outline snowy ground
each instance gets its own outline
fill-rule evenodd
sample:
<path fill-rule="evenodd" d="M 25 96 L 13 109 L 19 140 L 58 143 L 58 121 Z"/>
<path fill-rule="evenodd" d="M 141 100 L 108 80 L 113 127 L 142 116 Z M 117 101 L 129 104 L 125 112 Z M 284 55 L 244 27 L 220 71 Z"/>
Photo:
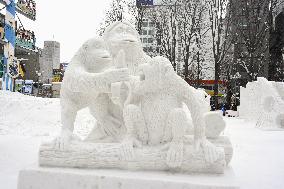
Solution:
<path fill-rule="evenodd" d="M 45 99 L 26 96 L 15 93 L 11 94 L 6 92 L 0 91 L 0 101 L 1 105 L 0 114 L 0 189 L 17 189 L 17 178 L 19 170 L 26 168 L 35 163 L 36 165 L 38 149 L 41 141 L 50 139 L 56 135 L 60 129 L 60 107 L 58 99 Z M 235 118 L 226 118 L 227 126 L 225 134 L 231 137 L 234 148 L 234 154 L 233 159 L 230 165 L 233 169 L 242 189 L 284 189 L 284 131 L 264 131 L 254 128 L 254 124 Z M 76 132 L 80 137 L 85 137 L 92 127 L 95 121 L 90 115 L 87 109 L 80 111 L 76 121 Z"/>

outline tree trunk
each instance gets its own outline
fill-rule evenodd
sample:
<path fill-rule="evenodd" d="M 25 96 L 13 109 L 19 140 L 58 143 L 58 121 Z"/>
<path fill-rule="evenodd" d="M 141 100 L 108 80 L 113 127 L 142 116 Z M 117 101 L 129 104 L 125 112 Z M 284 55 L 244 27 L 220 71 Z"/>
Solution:
<path fill-rule="evenodd" d="M 215 73 L 214 88 L 214 104 L 216 111 L 218 108 L 218 82 L 220 77 L 219 74 L 220 74 L 219 71 L 219 64 L 216 60 L 215 63 Z"/>

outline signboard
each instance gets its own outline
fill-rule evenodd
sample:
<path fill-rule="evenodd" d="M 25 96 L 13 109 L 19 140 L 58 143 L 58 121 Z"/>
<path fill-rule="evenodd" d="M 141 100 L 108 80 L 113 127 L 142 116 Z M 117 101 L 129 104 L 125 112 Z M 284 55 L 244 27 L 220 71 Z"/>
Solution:
<path fill-rule="evenodd" d="M 136 0 L 136 6 L 145 6 L 154 5 L 154 0 Z"/>
<path fill-rule="evenodd" d="M 33 80 L 25 80 L 24 86 L 23 89 L 23 93 L 26 94 L 32 94 L 33 86 Z"/>
<path fill-rule="evenodd" d="M 61 69 L 53 69 L 53 77 L 52 82 L 62 82 L 63 76 L 62 78 L 63 75 Z"/>
<path fill-rule="evenodd" d="M 16 78 L 18 77 L 20 72 L 20 68 L 19 61 L 18 62 L 17 58 L 13 57 L 10 57 L 8 60 L 8 75 L 12 78 Z"/>
<path fill-rule="evenodd" d="M 20 79 L 16 79 L 15 82 L 15 91 L 18 92 L 22 93 L 23 92 L 24 80 Z"/>
<path fill-rule="evenodd" d="M 62 72 L 65 72 L 67 67 L 68 67 L 68 64 L 70 63 L 61 63 L 60 66 L 60 70 L 61 68 Z"/>
<path fill-rule="evenodd" d="M 52 81 L 53 82 L 61 82 L 62 80 L 61 81 L 61 76 L 59 75 L 54 75 Z"/>

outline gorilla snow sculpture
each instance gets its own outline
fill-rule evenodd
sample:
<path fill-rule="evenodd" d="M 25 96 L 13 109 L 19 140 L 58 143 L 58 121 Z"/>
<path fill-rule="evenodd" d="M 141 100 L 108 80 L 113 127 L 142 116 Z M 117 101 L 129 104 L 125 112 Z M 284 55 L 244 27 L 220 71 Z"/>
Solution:
<path fill-rule="evenodd" d="M 69 66 L 65 73 L 65 76 L 62 84 L 61 93 L 61 108 L 62 130 L 61 136 L 57 138 L 56 145 L 60 148 L 64 148 L 64 146 L 68 144 L 73 135 L 74 123 L 77 113 L 81 108 L 90 107 L 91 112 L 97 120 L 97 126 L 100 130 L 101 137 L 103 137 L 102 133 L 105 133 L 105 136 L 112 136 L 114 137 L 118 134 L 112 132 L 120 129 L 120 125 L 114 125 L 112 120 L 116 119 L 109 116 L 108 108 L 113 103 L 109 100 L 108 93 L 110 93 L 110 87 L 111 83 L 122 81 L 126 81 L 129 79 L 128 70 L 123 68 L 119 69 L 113 69 L 112 66 L 113 62 L 102 38 L 95 38 L 89 40 L 83 44 L 71 61 Z"/>
<path fill-rule="evenodd" d="M 127 130 L 127 135 L 125 141 L 127 154 L 125 156 L 130 158 L 129 160 L 133 158 L 133 142 L 138 140 L 147 145 L 154 146 L 164 144 L 169 144 L 169 149 L 167 153 L 167 163 L 169 167 L 180 167 L 183 161 L 184 145 L 186 134 L 186 130 L 189 123 L 183 107 L 184 102 L 190 110 L 192 116 L 194 127 L 194 146 L 197 151 L 201 148 L 204 152 L 205 160 L 211 163 L 217 160 L 219 156 L 217 148 L 205 139 L 205 125 L 204 116 L 210 109 L 209 104 L 205 102 L 205 98 L 201 99 L 199 98 L 197 90 L 190 86 L 181 78 L 175 73 L 171 64 L 166 58 L 160 57 L 155 57 L 151 62 L 140 66 L 140 82 L 136 84 L 136 86 L 133 92 L 134 98 L 138 105 L 131 104 L 126 107 L 124 113 L 124 117 Z"/>
<path fill-rule="evenodd" d="M 128 68 L 130 76 L 134 76 L 138 74 L 137 71 L 139 65 L 149 61 L 151 58 L 144 53 L 143 50 L 138 33 L 132 25 L 126 22 L 114 22 L 107 28 L 103 35 L 104 40 L 109 51 L 113 59 L 113 65 L 117 68 Z M 107 100 L 111 99 L 113 101 L 108 106 L 110 113 L 108 114 L 111 119 L 116 121 L 112 123 L 123 125 L 120 127 L 125 129 L 122 114 L 122 110 L 121 101 L 117 102 L 117 98 L 126 99 L 128 95 L 122 94 L 122 91 L 128 90 L 126 85 L 125 87 L 125 83 L 117 82 L 111 84 L 110 94 L 111 94 Z M 99 127 L 95 127 L 89 135 L 86 140 L 89 141 L 96 141 L 101 140 L 102 136 L 108 135 L 103 133 Z M 121 138 L 122 133 L 114 127 L 110 128 L 112 135 L 117 135 L 111 138 Z M 96 109 L 96 107 L 91 106 L 92 109 Z M 93 114 L 96 119 L 97 115 Z M 128 52 L 126 57 L 125 52 Z"/>
<path fill-rule="evenodd" d="M 206 138 L 206 123 L 212 115 L 207 116 L 210 108 L 208 101 L 200 97 L 199 93 L 177 76 L 168 60 L 162 57 L 150 58 L 144 54 L 138 34 L 131 25 L 121 22 L 116 22 L 107 29 L 104 35 L 104 42 L 100 39 L 93 39 L 86 42 L 72 60 L 63 82 L 61 99 L 62 105 L 62 121 L 63 127 L 61 136 L 54 143 L 41 145 L 39 156 L 39 165 L 48 166 L 77 167 L 86 168 L 114 168 L 138 170 L 168 170 L 188 172 L 217 173 L 223 173 L 227 158 L 225 156 L 227 143 L 218 139 L 220 132 L 213 134 L 209 142 Z M 73 123 L 78 109 L 89 106 L 92 113 L 98 121 L 98 126 L 91 134 L 88 141 L 72 140 Z M 187 131 L 190 124 L 183 108 L 185 104 L 190 110 L 194 130 L 191 134 Z"/>

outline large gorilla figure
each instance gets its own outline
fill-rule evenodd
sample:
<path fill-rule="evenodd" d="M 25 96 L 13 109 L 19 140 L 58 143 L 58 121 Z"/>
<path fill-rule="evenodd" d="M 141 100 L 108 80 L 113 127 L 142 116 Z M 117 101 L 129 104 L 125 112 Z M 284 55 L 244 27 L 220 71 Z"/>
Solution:
<path fill-rule="evenodd" d="M 126 22 L 113 22 L 105 31 L 103 37 L 109 51 L 113 59 L 113 63 L 116 68 L 128 68 L 130 76 L 130 83 L 134 80 L 139 79 L 138 72 L 138 67 L 140 64 L 144 64 L 150 61 L 152 59 L 144 53 L 138 32 L 136 30 L 130 23 Z M 112 104 L 108 106 L 108 114 L 112 119 L 116 121 L 112 123 L 119 125 L 119 127 L 110 127 L 111 131 L 110 133 L 114 133 L 111 138 L 118 139 L 122 139 L 125 129 L 123 118 L 123 105 L 119 104 L 115 101 L 115 97 L 117 93 L 123 95 L 129 95 L 129 91 L 123 94 L 123 90 L 126 86 L 121 83 L 113 83 L 111 86 L 111 90 L 109 98 L 112 100 Z M 101 140 L 101 130 L 99 127 L 95 127 L 87 138 L 88 141 L 96 141 Z M 120 96 L 120 99 L 126 99 L 126 97 Z M 90 109 L 97 109 L 93 105 Z M 97 115 L 94 114 L 94 117 L 97 118 Z M 122 128 L 118 131 L 117 130 L 118 128 Z"/>
<path fill-rule="evenodd" d="M 115 118 L 109 115 L 108 108 L 113 105 L 109 99 L 110 87 L 112 83 L 124 81 L 128 81 L 129 79 L 128 68 L 123 68 L 119 69 L 113 68 L 113 64 L 111 56 L 105 45 L 105 43 L 102 38 L 94 38 L 85 42 L 72 59 L 66 71 L 61 90 L 61 111 L 62 129 L 61 136 L 57 140 L 56 144 L 60 148 L 64 148 L 64 144 L 65 146 L 73 136 L 74 122 L 78 111 L 83 108 L 88 107 L 90 108 L 91 112 L 97 120 L 97 127 L 100 131 L 98 138 L 106 138 L 106 136 L 114 136 L 118 135 L 112 131 L 118 131 L 117 127 L 119 127 L 115 122 Z"/>

